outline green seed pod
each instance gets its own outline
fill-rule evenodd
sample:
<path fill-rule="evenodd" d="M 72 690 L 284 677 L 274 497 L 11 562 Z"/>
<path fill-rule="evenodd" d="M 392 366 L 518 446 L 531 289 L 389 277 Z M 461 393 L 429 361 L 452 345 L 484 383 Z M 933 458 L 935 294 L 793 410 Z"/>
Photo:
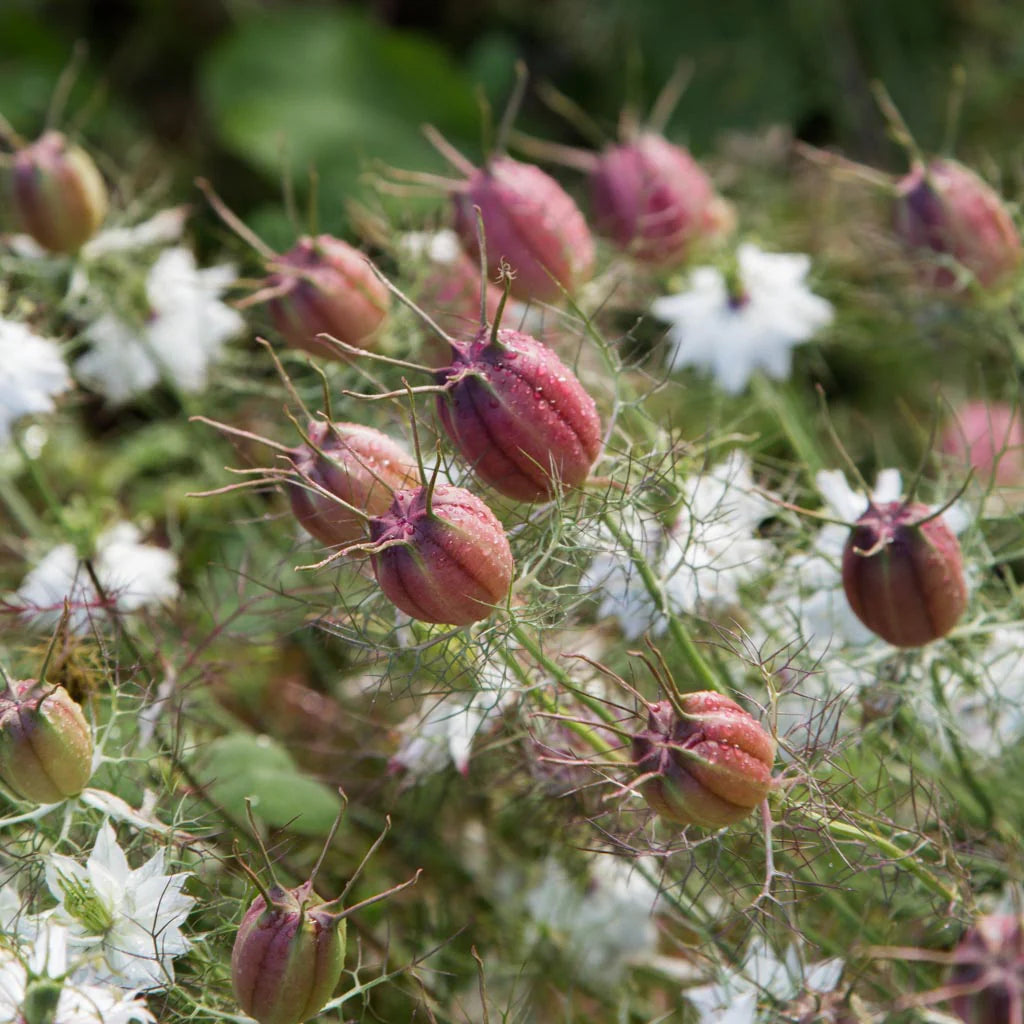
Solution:
<path fill-rule="evenodd" d="M 103 178 L 89 154 L 79 146 L 71 144 L 61 132 L 50 131 L 30 145 L 16 152 L 7 170 L 6 197 L 15 229 L 24 231 L 43 247 L 56 253 L 74 253 L 96 233 L 106 217 L 108 205 L 108 193 Z"/>
<path fill-rule="evenodd" d="M 92 775 L 93 739 L 91 730 L 80 707 L 63 688 L 25 680 L 13 683 L 12 692 L 0 696 L 0 780 L 19 797 L 42 804 L 56 803 L 80 793 Z"/>

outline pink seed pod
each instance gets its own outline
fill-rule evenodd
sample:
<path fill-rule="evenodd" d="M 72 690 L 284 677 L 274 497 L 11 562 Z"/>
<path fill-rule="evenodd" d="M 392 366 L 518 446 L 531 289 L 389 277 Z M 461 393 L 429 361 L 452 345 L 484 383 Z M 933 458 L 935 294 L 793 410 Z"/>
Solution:
<path fill-rule="evenodd" d="M 678 711 L 668 700 L 649 705 L 648 727 L 633 739 L 633 756 L 637 769 L 645 779 L 638 786 L 651 809 L 667 822 L 713 828 L 731 825 L 745 817 L 764 800 L 772 786 L 771 772 L 775 756 L 775 740 L 754 717 L 731 699 L 712 690 L 680 694 Z"/>
<path fill-rule="evenodd" d="M 424 307 L 429 308 L 435 321 L 446 330 L 453 333 L 465 332 L 468 326 L 474 330 L 480 318 L 480 267 L 461 251 L 452 261 L 432 267 L 419 283 L 418 292 L 419 301 Z M 495 317 L 502 300 L 502 290 L 492 283 L 487 281 L 485 295 L 486 311 L 489 321 Z"/>
<path fill-rule="evenodd" d="M 395 490 L 412 486 L 418 478 L 417 466 L 411 455 L 395 441 L 376 429 L 354 423 L 313 421 L 307 426 L 307 434 L 314 447 L 304 444 L 292 450 L 292 461 L 302 481 L 292 480 L 287 486 L 293 514 L 305 529 L 322 543 L 332 546 L 344 546 L 366 539 L 367 521 L 346 505 L 377 517 L 389 510 Z M 319 488 L 340 500 L 333 500 Z"/>
<path fill-rule="evenodd" d="M 452 343 L 452 365 L 436 375 L 446 389 L 438 398 L 438 412 L 445 431 L 481 480 L 509 498 L 532 502 L 550 498 L 560 489 L 582 485 L 601 449 L 601 424 L 593 399 L 554 352 L 527 334 L 509 329 L 493 330 L 485 325 L 470 344 Z"/>
<path fill-rule="evenodd" d="M 1004 487 L 1019 487 L 1024 485 L 1024 429 L 1017 409 L 1007 403 L 976 400 L 964 403 L 956 410 L 952 419 L 946 426 L 939 441 L 939 450 L 961 464 L 965 469 L 972 468 L 982 485 L 993 484 Z"/>
<path fill-rule="evenodd" d="M 232 981 L 236 999 L 243 1010 L 261 1024 L 299 1024 L 316 1015 L 329 1000 L 341 977 L 346 949 L 346 922 L 334 904 L 324 904 L 312 890 L 312 882 L 308 881 L 290 891 L 274 884 L 268 891 L 270 906 L 263 895 L 257 896 L 246 913 L 236 937 L 231 958 Z"/>
<path fill-rule="evenodd" d="M 1021 918 L 1007 914 L 993 914 L 980 917 L 964 936 L 953 952 L 955 963 L 949 979 L 947 990 L 963 989 L 949 1001 L 954 1013 L 967 1024 L 1009 1024 L 1024 1021 L 1024 930 Z"/>
<path fill-rule="evenodd" d="M 91 730 L 80 707 L 63 688 L 26 680 L 13 683 L 11 691 L 0 695 L 0 780 L 20 798 L 42 804 L 56 803 L 78 794 L 85 788 L 92 774 L 93 739 Z"/>
<path fill-rule="evenodd" d="M 935 516 L 925 504 L 896 501 L 876 506 L 872 504 L 852 528 L 844 549 L 842 568 L 843 589 L 851 609 L 867 628 L 891 644 L 901 647 L 919 647 L 948 634 L 966 609 L 967 595 L 961 550 L 957 538 L 941 516 Z"/>
<path fill-rule="evenodd" d="M 367 347 L 386 316 L 389 308 L 389 291 L 376 276 L 366 256 L 347 243 L 329 235 L 303 236 L 290 251 L 267 261 L 271 273 L 259 297 L 266 297 L 272 321 L 290 346 L 323 358 L 344 359 L 344 354 L 317 335 L 327 334 L 351 346 Z"/>
<path fill-rule="evenodd" d="M 376 579 L 387 597 L 402 611 L 420 621 L 462 626 L 484 619 L 507 598 L 514 571 L 514 563 L 504 528 L 486 504 L 467 490 L 447 484 L 437 484 L 429 494 L 426 487 L 397 491 L 388 512 L 370 522 L 370 537 L 378 549 L 371 557 Z"/>
<path fill-rule="evenodd" d="M 640 261 L 661 265 L 669 265 L 683 261 L 697 238 L 714 233 L 717 213 L 711 206 L 716 197 L 710 179 L 686 149 L 673 144 L 657 133 L 644 132 L 633 141 L 605 148 L 590 176 L 591 201 L 598 231 Z"/>
<path fill-rule="evenodd" d="M 71 144 L 61 132 L 49 131 L 34 143 L 16 152 L 7 171 L 7 197 L 15 228 L 25 232 L 46 249 L 59 253 L 74 253 L 98 231 L 107 214 L 108 194 L 103 178 L 89 154 L 79 146 Z"/>
<path fill-rule="evenodd" d="M 967 167 L 953 160 L 934 159 L 925 164 L 918 162 L 898 184 L 895 211 L 895 229 L 908 248 L 926 252 L 920 271 L 923 282 L 936 289 L 949 290 L 958 287 L 958 276 L 954 268 L 939 265 L 933 257 L 948 257 L 968 270 L 983 289 L 996 289 L 1004 285 L 1020 268 L 1022 257 L 1021 237 L 1006 206 L 994 189 Z"/>
<path fill-rule="evenodd" d="M 516 299 L 552 302 L 562 299 L 562 289 L 571 294 L 591 275 L 594 259 L 594 245 L 588 226 L 575 202 L 553 177 L 537 167 L 500 155 L 483 167 L 473 169 L 463 187 L 454 193 L 454 227 L 469 255 L 475 259 L 480 259 L 476 207 L 480 210 L 486 241 L 488 274 L 496 279 L 503 263 L 507 263 L 514 273 L 510 292 Z"/>

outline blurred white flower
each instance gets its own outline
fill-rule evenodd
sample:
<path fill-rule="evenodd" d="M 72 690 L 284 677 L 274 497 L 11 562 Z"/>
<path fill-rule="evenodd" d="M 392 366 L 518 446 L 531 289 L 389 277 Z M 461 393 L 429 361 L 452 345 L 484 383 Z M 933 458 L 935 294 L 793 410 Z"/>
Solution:
<path fill-rule="evenodd" d="M 188 951 L 190 943 L 180 930 L 195 900 L 181 891 L 188 873 L 164 875 L 164 854 L 162 849 L 138 869 L 131 870 L 109 822 L 104 822 L 85 867 L 68 857 L 52 853 L 45 868 L 48 887 L 60 904 L 54 914 L 68 925 L 73 944 L 102 953 L 103 964 L 95 970 L 100 980 L 129 990 L 163 989 L 174 982 L 173 958 Z"/>
<path fill-rule="evenodd" d="M 467 774 L 473 741 L 478 734 L 494 723 L 517 695 L 507 676 L 504 664 L 484 661 L 477 670 L 477 688 L 473 691 L 455 691 L 427 699 L 431 702 L 425 713 L 416 711 L 398 727 L 404 738 L 398 750 L 390 759 L 389 768 L 392 772 L 403 771 L 415 780 L 443 771 L 451 762 L 462 775 Z"/>
<path fill-rule="evenodd" d="M 79 259 L 90 261 L 115 253 L 129 253 L 151 247 L 166 245 L 179 239 L 182 235 L 189 210 L 187 206 L 177 206 L 160 211 L 145 221 L 135 225 L 107 228 L 86 243 L 79 252 Z"/>
<path fill-rule="evenodd" d="M 738 602 L 739 587 L 766 569 L 773 544 L 754 535 L 758 524 L 775 513 L 775 505 L 756 491 L 747 455 L 734 449 L 724 463 L 688 479 L 684 488 L 682 509 L 672 527 L 666 531 L 656 517 L 629 508 L 619 523 L 657 577 L 672 613 L 728 607 Z M 667 627 L 667 619 L 651 597 L 635 565 L 603 528 L 598 543 L 608 549 L 595 556 L 583 577 L 581 585 L 603 594 L 597 615 L 615 617 L 627 639 L 633 639 L 648 631 L 660 635 Z"/>
<path fill-rule="evenodd" d="M 461 245 L 455 232 L 450 229 L 441 229 L 436 231 L 420 231 L 406 232 L 399 237 L 398 244 L 403 253 L 413 259 L 425 259 L 431 262 L 444 265 L 456 262 L 462 255 Z"/>
<path fill-rule="evenodd" d="M 791 365 L 791 350 L 831 323 L 835 315 L 831 303 L 811 292 L 804 281 L 811 267 L 808 255 L 767 253 L 747 242 L 737 249 L 739 295 L 731 294 L 725 275 L 715 267 L 701 267 L 693 270 L 687 291 L 655 300 L 651 307 L 652 314 L 671 325 L 668 331 L 668 366 L 674 371 L 691 365 L 711 372 L 721 389 L 734 394 L 742 391 L 757 368 L 774 379 L 787 379 Z"/>
<path fill-rule="evenodd" d="M 757 1003 L 762 994 L 780 1002 L 790 1002 L 809 991 L 821 994 L 832 992 L 838 984 L 844 967 L 843 959 L 835 958 L 804 966 L 799 950 L 794 946 L 789 946 L 781 960 L 760 936 L 752 942 L 739 969 L 724 969 L 714 983 L 685 990 L 685 998 L 697 1009 L 699 1024 L 755 1024 L 773 1019 L 757 1014 Z"/>
<path fill-rule="evenodd" d="M 0 318 L 0 447 L 8 442 L 12 424 L 25 414 L 54 411 L 53 397 L 71 389 L 72 381 L 57 343 L 37 334 L 25 323 Z"/>
<path fill-rule="evenodd" d="M 27 992 L 37 986 L 59 990 L 53 1015 L 47 1018 L 57 1024 L 129 1024 L 133 1022 L 155 1024 L 155 1019 L 143 1000 L 135 998 L 134 993 L 95 983 L 87 979 L 88 971 L 76 971 L 72 963 L 70 977 L 67 953 L 68 931 L 52 921 L 41 922 L 33 942 L 22 947 L 0 946 L 0 1021 L 21 1021 Z"/>
<path fill-rule="evenodd" d="M 80 381 L 105 396 L 112 404 L 122 403 L 165 380 L 185 392 L 195 392 L 205 387 L 209 365 L 218 359 L 225 342 L 242 331 L 246 322 L 237 311 L 220 301 L 221 293 L 236 280 L 235 268 L 226 264 L 198 270 L 192 252 L 183 246 L 163 250 L 147 276 L 146 291 L 150 312 L 144 325 L 129 324 L 108 312 L 88 325 L 82 336 L 91 343 L 91 350 L 75 362 L 74 369 Z"/>
<path fill-rule="evenodd" d="M 118 611 L 124 614 L 146 606 L 176 599 L 179 590 L 175 577 L 177 570 L 177 557 L 166 549 L 141 543 L 141 530 L 132 523 L 120 521 L 97 537 L 93 564 L 98 580 Z M 61 617 L 65 597 L 70 603 L 69 629 L 76 633 L 87 633 L 94 619 L 100 620 L 101 599 L 73 544 L 62 544 L 53 549 L 28 573 L 17 593 L 17 601 L 25 616 L 44 628 L 52 627 Z"/>
<path fill-rule="evenodd" d="M 628 965 L 645 962 L 655 951 L 659 934 L 653 917 L 658 901 L 658 888 L 647 876 L 657 876 L 658 870 L 652 858 L 627 859 L 606 855 L 595 855 L 590 862 L 590 870 L 584 878 L 575 877 L 553 856 L 544 862 L 540 879 L 523 893 L 524 904 L 533 926 L 526 939 L 532 944 L 543 938 L 554 942 L 587 983 L 607 988 L 617 984 Z"/>

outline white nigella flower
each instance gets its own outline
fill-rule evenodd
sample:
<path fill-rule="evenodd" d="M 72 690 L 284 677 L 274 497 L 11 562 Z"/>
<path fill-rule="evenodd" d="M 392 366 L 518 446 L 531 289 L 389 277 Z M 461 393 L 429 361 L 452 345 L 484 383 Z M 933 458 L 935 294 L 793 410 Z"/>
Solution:
<path fill-rule="evenodd" d="M 173 958 L 188 951 L 190 943 L 180 930 L 195 900 L 181 891 L 188 873 L 164 875 L 164 854 L 162 849 L 138 869 L 131 870 L 109 822 L 103 823 L 85 867 L 66 856 L 51 854 L 46 867 L 47 884 L 60 905 L 54 914 L 69 925 L 73 944 L 102 954 L 102 964 L 97 970 L 98 979 L 122 988 L 142 991 L 164 988 L 174 982 Z"/>
<path fill-rule="evenodd" d="M 72 382 L 57 343 L 37 334 L 25 323 L 0 318 L 0 447 L 7 443 L 13 423 L 26 414 L 53 411 L 55 407 L 53 399 L 71 388 Z"/>
<path fill-rule="evenodd" d="M 775 513 L 775 506 L 755 490 L 748 457 L 738 450 L 731 453 L 724 463 L 690 478 L 685 484 L 683 507 L 673 526 L 666 530 L 656 518 L 630 509 L 620 523 L 663 587 L 670 610 L 676 613 L 726 607 L 737 603 L 740 586 L 764 570 L 772 549 L 771 542 L 754 536 L 758 524 Z M 609 549 L 594 558 L 583 577 L 582 585 L 603 594 L 598 615 L 616 617 L 625 636 L 632 640 L 646 631 L 660 634 L 668 627 L 666 617 L 659 611 L 634 564 L 603 530 L 599 542 Z"/>
<path fill-rule="evenodd" d="M 713 266 L 694 269 L 687 291 L 658 299 L 651 305 L 652 314 L 670 324 L 668 366 L 674 371 L 691 365 L 711 372 L 721 389 L 734 394 L 742 391 L 756 369 L 773 378 L 786 379 L 790 372 L 791 350 L 831 323 L 835 314 L 830 302 L 812 293 L 804 281 L 811 267 L 808 255 L 766 253 L 751 243 L 740 244 L 737 255 L 738 281 L 732 292 L 724 274 Z"/>
<path fill-rule="evenodd" d="M 203 389 L 210 364 L 218 359 L 225 342 L 242 331 L 245 323 L 240 313 L 220 301 L 221 293 L 237 279 L 234 268 L 226 264 L 198 270 L 192 251 L 181 246 L 163 250 L 147 276 L 146 291 L 150 312 L 144 324 L 130 324 L 109 313 L 98 317 L 82 333 L 91 344 L 91 350 L 74 363 L 77 378 L 116 405 L 148 390 L 164 379 L 186 393 Z"/>
<path fill-rule="evenodd" d="M 524 905 L 533 925 L 527 941 L 535 942 L 543 938 L 554 942 L 588 983 L 604 987 L 615 986 L 630 963 L 643 963 L 655 953 L 659 931 L 652 917 L 658 902 L 658 888 L 647 878 L 658 871 L 652 858 L 631 860 L 605 855 L 595 855 L 591 860 L 589 873 L 583 878 L 573 877 L 557 859 L 550 857 L 543 865 L 540 879 L 523 893 Z"/>
<path fill-rule="evenodd" d="M 141 531 L 132 523 L 121 521 L 97 536 L 93 566 L 99 581 L 119 612 L 126 613 L 154 604 L 174 600 L 180 591 L 175 576 L 178 561 L 173 553 L 163 548 L 141 543 Z M 52 627 L 60 618 L 66 597 L 71 605 L 69 628 L 76 633 L 87 633 L 94 621 L 102 621 L 101 600 L 73 545 L 63 544 L 53 549 L 28 573 L 17 593 L 17 602 L 32 621 L 44 627 Z"/>
<path fill-rule="evenodd" d="M 68 934 L 66 929 L 51 921 L 41 923 L 34 941 L 22 947 L 0 947 L 0 1021 L 21 1021 L 27 995 L 31 991 L 36 999 L 47 989 L 55 1003 L 52 1016 L 45 1018 L 57 1024 L 155 1024 L 155 1019 L 143 1000 L 136 998 L 134 993 L 86 980 L 87 971 L 78 971 L 72 963 L 70 973 L 67 954 Z"/>
<path fill-rule="evenodd" d="M 761 937 L 751 943 L 741 968 L 734 970 L 726 969 L 714 983 L 686 990 L 684 996 L 697 1009 L 699 1024 L 766 1024 L 775 1017 L 758 1014 L 758 1003 L 762 996 L 776 1002 L 792 1002 L 807 992 L 825 994 L 834 991 L 838 984 L 845 964 L 840 958 L 834 958 L 805 966 L 796 947 L 790 946 L 781 960 Z"/>
<path fill-rule="evenodd" d="M 450 229 L 441 229 L 436 231 L 419 231 L 407 232 L 400 236 L 398 243 L 403 252 L 413 259 L 424 259 L 436 264 L 447 265 L 455 262 L 462 256 L 462 249 L 456 233 Z"/>
<path fill-rule="evenodd" d="M 404 771 L 416 780 L 441 771 L 451 762 L 462 775 L 467 774 L 473 741 L 479 732 L 496 722 L 504 710 L 516 697 L 516 692 L 507 679 L 504 666 L 486 661 L 478 670 L 478 688 L 472 692 L 457 691 L 429 699 L 430 703 L 425 714 L 417 711 L 398 727 L 405 737 L 399 749 L 390 759 L 389 768 L 393 771 Z"/>

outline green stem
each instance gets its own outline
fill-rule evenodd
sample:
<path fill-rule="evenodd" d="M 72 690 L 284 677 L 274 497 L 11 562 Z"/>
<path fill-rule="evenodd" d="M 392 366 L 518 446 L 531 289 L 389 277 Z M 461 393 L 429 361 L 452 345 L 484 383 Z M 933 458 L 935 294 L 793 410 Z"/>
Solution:
<path fill-rule="evenodd" d="M 564 667 L 560 665 L 544 652 L 537 641 L 518 622 L 513 622 L 510 627 L 510 633 L 520 645 L 537 663 L 551 674 L 555 680 L 571 691 L 578 700 L 601 720 L 611 725 L 617 724 L 614 713 L 605 703 L 580 689 Z"/>
<path fill-rule="evenodd" d="M 678 616 L 671 611 L 664 589 L 647 561 L 634 543 L 632 537 L 610 513 L 603 512 L 602 522 L 623 549 L 638 572 L 646 590 L 660 612 L 666 616 L 669 632 L 683 654 L 700 684 L 699 688 L 712 690 L 727 695 L 727 689 L 695 645 L 688 631 Z M 679 688 L 684 692 L 695 688 L 684 686 Z"/>
<path fill-rule="evenodd" d="M 528 674 L 512 652 L 503 646 L 501 652 L 506 664 L 528 690 L 532 698 L 537 701 L 545 712 L 556 714 L 559 708 L 557 700 L 543 687 L 534 686 Z M 611 759 L 618 759 L 619 751 L 586 723 L 569 719 L 559 719 L 563 724 L 581 739 L 599 755 Z"/>
<path fill-rule="evenodd" d="M 824 826 L 837 841 L 862 843 L 873 847 L 903 867 L 920 880 L 929 890 L 952 904 L 958 901 L 957 891 L 945 884 L 927 869 L 917 858 L 916 852 L 904 850 L 892 840 L 849 822 L 840 821 L 805 808 L 799 808 L 799 813 L 816 824 Z"/>

